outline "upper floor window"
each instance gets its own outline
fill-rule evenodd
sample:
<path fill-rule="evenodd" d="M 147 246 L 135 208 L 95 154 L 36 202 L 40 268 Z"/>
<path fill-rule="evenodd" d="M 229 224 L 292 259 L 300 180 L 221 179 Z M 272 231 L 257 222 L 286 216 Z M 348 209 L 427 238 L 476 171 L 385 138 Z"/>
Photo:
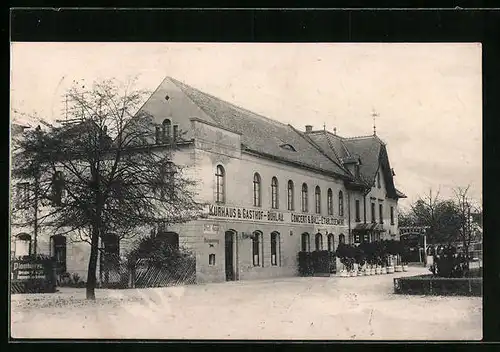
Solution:
<path fill-rule="evenodd" d="M 18 183 L 16 186 L 16 203 L 17 207 L 21 207 L 26 206 L 29 199 L 29 183 L 27 182 L 21 182 L 23 183 Z"/>
<path fill-rule="evenodd" d="M 55 206 L 59 206 L 63 204 L 62 203 L 64 192 L 65 182 L 64 177 L 64 173 L 61 171 L 56 171 L 53 176 L 52 185 L 52 201 Z"/>
<path fill-rule="evenodd" d="M 319 214 L 321 213 L 321 191 L 319 186 L 316 186 L 315 191 L 315 212 Z"/>
<path fill-rule="evenodd" d="M 339 191 L 339 196 L 338 194 L 339 200 L 339 216 L 344 216 L 344 211 L 343 196 L 343 192 L 341 191 Z"/>
<path fill-rule="evenodd" d="M 331 188 L 329 188 L 327 192 L 327 209 L 328 215 L 333 215 L 333 194 Z"/>
<path fill-rule="evenodd" d="M 376 216 L 375 211 L 376 213 L 375 204 L 373 201 L 371 204 L 371 215 L 372 223 L 375 223 L 376 221 Z"/>
<path fill-rule="evenodd" d="M 354 168 L 355 170 L 355 178 L 360 178 L 360 166 L 359 164 L 355 164 Z"/>
<path fill-rule="evenodd" d="M 288 182 L 287 191 L 287 199 L 288 205 L 287 209 L 290 210 L 294 210 L 294 185 L 293 181 L 289 180 Z"/>
<path fill-rule="evenodd" d="M 394 208 L 392 205 L 390 208 L 390 217 L 391 225 L 392 225 L 396 224 L 394 222 Z"/>
<path fill-rule="evenodd" d="M 162 130 L 163 140 L 165 141 L 169 138 L 171 137 L 171 122 L 169 119 L 165 119 L 162 124 Z"/>
<path fill-rule="evenodd" d="M 377 172 L 377 186 L 380 190 L 381 187 L 381 183 L 380 174 L 381 173 Z"/>
<path fill-rule="evenodd" d="M 255 172 L 253 180 L 253 204 L 256 208 L 261 206 L 261 178 L 259 174 Z"/>
<path fill-rule="evenodd" d="M 385 223 L 383 221 L 383 204 L 379 204 L 379 220 L 380 224 L 381 224 Z"/>
<path fill-rule="evenodd" d="M 225 172 L 224 168 L 220 165 L 217 165 L 216 172 L 215 177 L 216 175 L 216 203 L 224 203 L 225 201 Z"/>
<path fill-rule="evenodd" d="M 302 202 L 302 212 L 307 212 L 308 210 L 308 188 L 306 183 L 303 183 L 302 188 L 302 198 L 301 196 Z"/>
<path fill-rule="evenodd" d="M 356 222 L 360 222 L 361 221 L 360 216 L 360 200 L 355 200 L 355 220 Z"/>
<path fill-rule="evenodd" d="M 273 209 L 277 209 L 279 208 L 279 204 L 278 181 L 276 177 L 274 177 L 272 178 L 271 187 L 271 206 Z"/>

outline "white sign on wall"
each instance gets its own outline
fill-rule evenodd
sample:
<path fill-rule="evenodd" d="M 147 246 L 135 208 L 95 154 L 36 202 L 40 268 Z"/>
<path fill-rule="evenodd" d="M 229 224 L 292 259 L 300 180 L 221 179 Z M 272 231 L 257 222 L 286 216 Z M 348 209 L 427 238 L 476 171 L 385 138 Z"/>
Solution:
<path fill-rule="evenodd" d="M 344 226 L 344 219 L 332 216 L 325 216 L 318 214 L 306 214 L 290 212 L 284 212 L 274 209 L 266 210 L 257 208 L 234 207 L 217 205 L 209 205 L 207 210 L 208 218 L 216 219 L 233 220 L 255 222 L 273 223 L 292 224 L 330 225 L 335 226 Z"/>

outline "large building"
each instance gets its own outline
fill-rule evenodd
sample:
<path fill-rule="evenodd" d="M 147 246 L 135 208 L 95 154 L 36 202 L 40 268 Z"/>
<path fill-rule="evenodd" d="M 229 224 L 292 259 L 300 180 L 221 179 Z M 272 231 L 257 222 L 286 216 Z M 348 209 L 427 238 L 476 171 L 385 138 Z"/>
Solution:
<path fill-rule="evenodd" d="M 395 188 L 393 170 L 390 165 L 386 145 L 376 135 L 348 138 L 338 136 L 335 131 L 315 130 L 309 125 L 301 129 L 264 117 L 219 99 L 171 78 L 166 78 L 142 107 L 168 133 L 177 134 L 183 130 L 183 141 L 174 157 L 174 161 L 187 167 L 198 182 L 197 186 L 198 200 L 207 204 L 205 216 L 197 220 L 163 229 L 178 238 L 179 245 L 189 248 L 196 254 L 196 282 L 212 282 L 297 275 L 297 255 L 298 251 L 334 250 L 340 242 L 357 243 L 387 238 L 398 239 L 397 219 L 399 198 L 406 197 Z M 38 252 L 56 253 L 69 273 L 75 272 L 85 279 L 90 248 L 84 243 L 75 244 L 59 240 L 56 245 L 52 235 L 39 235 Z M 122 254 L 127 251 L 127 242 L 114 247 Z"/>

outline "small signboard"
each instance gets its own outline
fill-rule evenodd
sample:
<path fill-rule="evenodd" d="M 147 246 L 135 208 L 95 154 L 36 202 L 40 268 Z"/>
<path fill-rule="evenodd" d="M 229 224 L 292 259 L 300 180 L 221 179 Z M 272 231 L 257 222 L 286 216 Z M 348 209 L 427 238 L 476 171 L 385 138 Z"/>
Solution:
<path fill-rule="evenodd" d="M 48 292 L 55 292 L 56 282 L 54 268 L 54 262 L 49 258 L 37 258 L 31 256 L 22 258 L 11 260 L 11 293 L 25 293 Z"/>

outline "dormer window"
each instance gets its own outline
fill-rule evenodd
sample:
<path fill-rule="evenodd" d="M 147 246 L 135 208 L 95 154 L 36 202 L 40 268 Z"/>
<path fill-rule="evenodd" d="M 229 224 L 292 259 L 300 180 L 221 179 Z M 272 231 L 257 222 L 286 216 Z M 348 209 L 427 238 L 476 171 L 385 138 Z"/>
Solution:
<path fill-rule="evenodd" d="M 360 166 L 359 164 L 355 164 L 354 168 L 355 174 L 355 178 L 359 178 L 360 176 Z"/>
<path fill-rule="evenodd" d="M 286 150 L 296 152 L 296 150 L 292 145 L 288 144 L 284 144 L 280 146 L 282 148 Z"/>

